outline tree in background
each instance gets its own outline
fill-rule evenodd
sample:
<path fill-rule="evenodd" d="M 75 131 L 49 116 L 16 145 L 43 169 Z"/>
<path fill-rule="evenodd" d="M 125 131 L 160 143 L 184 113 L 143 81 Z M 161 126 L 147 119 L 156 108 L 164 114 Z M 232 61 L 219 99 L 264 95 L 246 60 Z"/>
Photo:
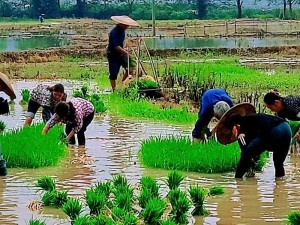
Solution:
<path fill-rule="evenodd" d="M 204 19 L 206 17 L 207 11 L 207 0 L 197 0 L 198 17 L 198 19 Z"/>
<path fill-rule="evenodd" d="M 86 1 L 84 0 L 76 0 L 76 12 L 75 16 L 79 18 L 82 18 L 86 16 Z"/>
<path fill-rule="evenodd" d="M 237 18 L 242 18 L 242 7 L 243 1 L 241 0 L 237 0 Z"/>

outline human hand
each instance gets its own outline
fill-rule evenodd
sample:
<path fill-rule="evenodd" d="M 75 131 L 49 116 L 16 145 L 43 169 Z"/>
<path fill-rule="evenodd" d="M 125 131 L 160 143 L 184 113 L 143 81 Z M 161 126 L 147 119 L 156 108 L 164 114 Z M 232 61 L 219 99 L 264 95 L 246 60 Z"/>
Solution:
<path fill-rule="evenodd" d="M 245 134 L 239 134 L 237 138 L 239 139 L 242 145 L 246 145 L 245 139 L 243 138 L 245 138 Z"/>
<path fill-rule="evenodd" d="M 300 136 L 299 131 L 297 132 L 296 133 L 293 138 L 294 140 L 299 141 L 300 141 Z"/>

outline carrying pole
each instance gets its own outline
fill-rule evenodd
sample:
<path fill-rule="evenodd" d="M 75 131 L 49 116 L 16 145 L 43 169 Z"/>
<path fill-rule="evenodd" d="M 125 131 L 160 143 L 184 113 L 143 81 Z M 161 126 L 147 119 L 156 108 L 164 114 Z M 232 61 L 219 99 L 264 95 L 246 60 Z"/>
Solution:
<path fill-rule="evenodd" d="M 155 78 L 158 85 L 159 87 L 158 79 L 155 68 L 154 67 L 154 63 L 148 49 L 146 44 L 145 41 L 143 41 L 147 54 L 149 58 L 152 69 L 154 75 L 154 79 Z"/>

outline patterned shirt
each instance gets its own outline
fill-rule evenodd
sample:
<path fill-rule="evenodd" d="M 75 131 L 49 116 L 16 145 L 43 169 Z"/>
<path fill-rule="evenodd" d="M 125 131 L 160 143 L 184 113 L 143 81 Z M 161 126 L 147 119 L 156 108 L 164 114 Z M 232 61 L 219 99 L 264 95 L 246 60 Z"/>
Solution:
<path fill-rule="evenodd" d="M 54 108 L 57 102 L 53 99 L 51 91 L 46 88 L 50 87 L 48 85 L 40 84 L 38 86 L 33 89 L 30 95 L 30 100 L 36 102 L 42 106 L 46 106 L 49 107 Z"/>
<path fill-rule="evenodd" d="M 288 95 L 290 96 L 283 97 L 283 108 L 279 113 L 278 111 L 277 116 L 291 120 L 295 121 L 299 121 L 300 119 L 300 114 L 299 116 L 300 110 L 300 96 L 296 96 Z"/>
<path fill-rule="evenodd" d="M 92 103 L 84 99 L 80 98 L 75 98 L 69 101 L 73 104 L 75 111 L 75 116 L 74 120 L 75 124 L 73 128 L 73 131 L 76 133 L 82 128 L 83 124 L 83 119 L 87 117 L 89 115 L 94 112 L 94 107 Z M 47 124 L 50 128 L 54 126 L 56 124 L 60 122 L 67 123 L 71 121 L 66 121 L 62 120 L 56 113 L 48 120 Z"/>

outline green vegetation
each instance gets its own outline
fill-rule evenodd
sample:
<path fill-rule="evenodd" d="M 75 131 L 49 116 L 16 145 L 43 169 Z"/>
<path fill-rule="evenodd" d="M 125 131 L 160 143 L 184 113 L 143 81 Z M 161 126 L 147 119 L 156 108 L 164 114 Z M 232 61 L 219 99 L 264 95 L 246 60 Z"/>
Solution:
<path fill-rule="evenodd" d="M 140 157 L 143 163 L 148 166 L 157 168 L 172 169 L 205 173 L 219 173 L 235 171 L 238 162 L 240 158 L 240 149 L 237 143 L 225 146 L 221 145 L 212 139 L 207 143 L 192 143 L 188 137 L 151 137 L 151 138 L 142 142 L 140 153 Z M 262 164 L 266 162 L 266 155 L 262 153 L 261 160 Z"/>
<path fill-rule="evenodd" d="M 295 211 L 290 213 L 289 212 L 287 219 L 288 217 L 288 223 L 291 225 L 299 225 L 300 223 L 300 211 Z"/>
<path fill-rule="evenodd" d="M 189 193 L 191 197 L 192 202 L 194 206 L 193 215 L 205 215 L 208 213 L 204 207 L 204 202 L 206 195 L 207 195 L 205 189 L 201 187 L 197 185 L 198 186 L 190 186 Z"/>
<path fill-rule="evenodd" d="M 151 138 L 142 142 L 140 153 L 140 158 L 145 165 L 152 167 L 168 169 L 173 169 L 191 171 L 206 173 L 218 173 L 234 171 L 240 158 L 240 150 L 238 144 L 234 143 L 227 146 L 223 146 L 212 140 L 205 144 L 191 143 L 188 137 L 151 137 Z"/>
<path fill-rule="evenodd" d="M 209 195 L 212 196 L 224 194 L 224 188 L 222 186 L 216 185 L 218 186 L 212 186 L 209 190 Z"/>
<path fill-rule="evenodd" d="M 83 206 L 82 205 L 78 199 L 75 199 L 69 198 L 63 206 L 62 208 L 63 212 L 67 214 L 71 220 L 72 221 L 74 221 L 80 214 L 83 210 Z"/>
<path fill-rule="evenodd" d="M 184 178 L 182 173 L 181 173 L 177 171 L 172 171 L 170 172 L 169 173 L 167 179 L 167 184 L 169 188 L 169 190 L 174 190 L 178 188 L 182 182 Z"/>
<path fill-rule="evenodd" d="M 22 99 L 20 103 L 23 104 L 25 104 L 29 102 L 30 96 L 30 91 L 27 89 L 22 89 L 21 92 Z"/>
<path fill-rule="evenodd" d="M 6 124 L 2 121 L 0 121 L 0 132 L 3 132 L 5 130 L 6 126 Z"/>
<path fill-rule="evenodd" d="M 57 165 L 60 160 L 65 156 L 66 152 L 66 146 L 59 143 L 59 138 L 62 131 L 62 127 L 58 126 L 54 127 L 51 131 L 47 136 L 42 135 L 43 124 L 38 124 L 26 127 L 0 134 L 0 141 L 3 151 L 4 159 L 6 160 L 8 168 L 36 168 Z"/>
<path fill-rule="evenodd" d="M 169 192 L 168 198 L 172 206 L 172 210 L 171 213 L 173 217 L 172 218 L 174 221 L 175 222 L 179 224 L 186 224 L 187 222 L 187 213 L 190 207 L 190 202 L 185 192 L 182 191 L 178 189 L 174 189 Z"/>
<path fill-rule="evenodd" d="M 35 219 L 30 219 L 28 225 L 45 225 L 47 224 L 43 221 L 42 221 Z"/>
<path fill-rule="evenodd" d="M 144 210 L 142 213 L 143 220 L 145 221 L 145 224 L 152 225 L 160 225 L 161 218 L 166 208 L 166 204 L 162 199 L 155 197 L 157 198 L 152 198 L 146 205 Z"/>
<path fill-rule="evenodd" d="M 56 187 L 56 185 L 55 181 L 52 177 L 48 176 L 42 176 L 44 177 L 39 178 L 37 182 L 36 187 L 42 188 L 43 190 L 48 191 L 54 191 Z"/>

